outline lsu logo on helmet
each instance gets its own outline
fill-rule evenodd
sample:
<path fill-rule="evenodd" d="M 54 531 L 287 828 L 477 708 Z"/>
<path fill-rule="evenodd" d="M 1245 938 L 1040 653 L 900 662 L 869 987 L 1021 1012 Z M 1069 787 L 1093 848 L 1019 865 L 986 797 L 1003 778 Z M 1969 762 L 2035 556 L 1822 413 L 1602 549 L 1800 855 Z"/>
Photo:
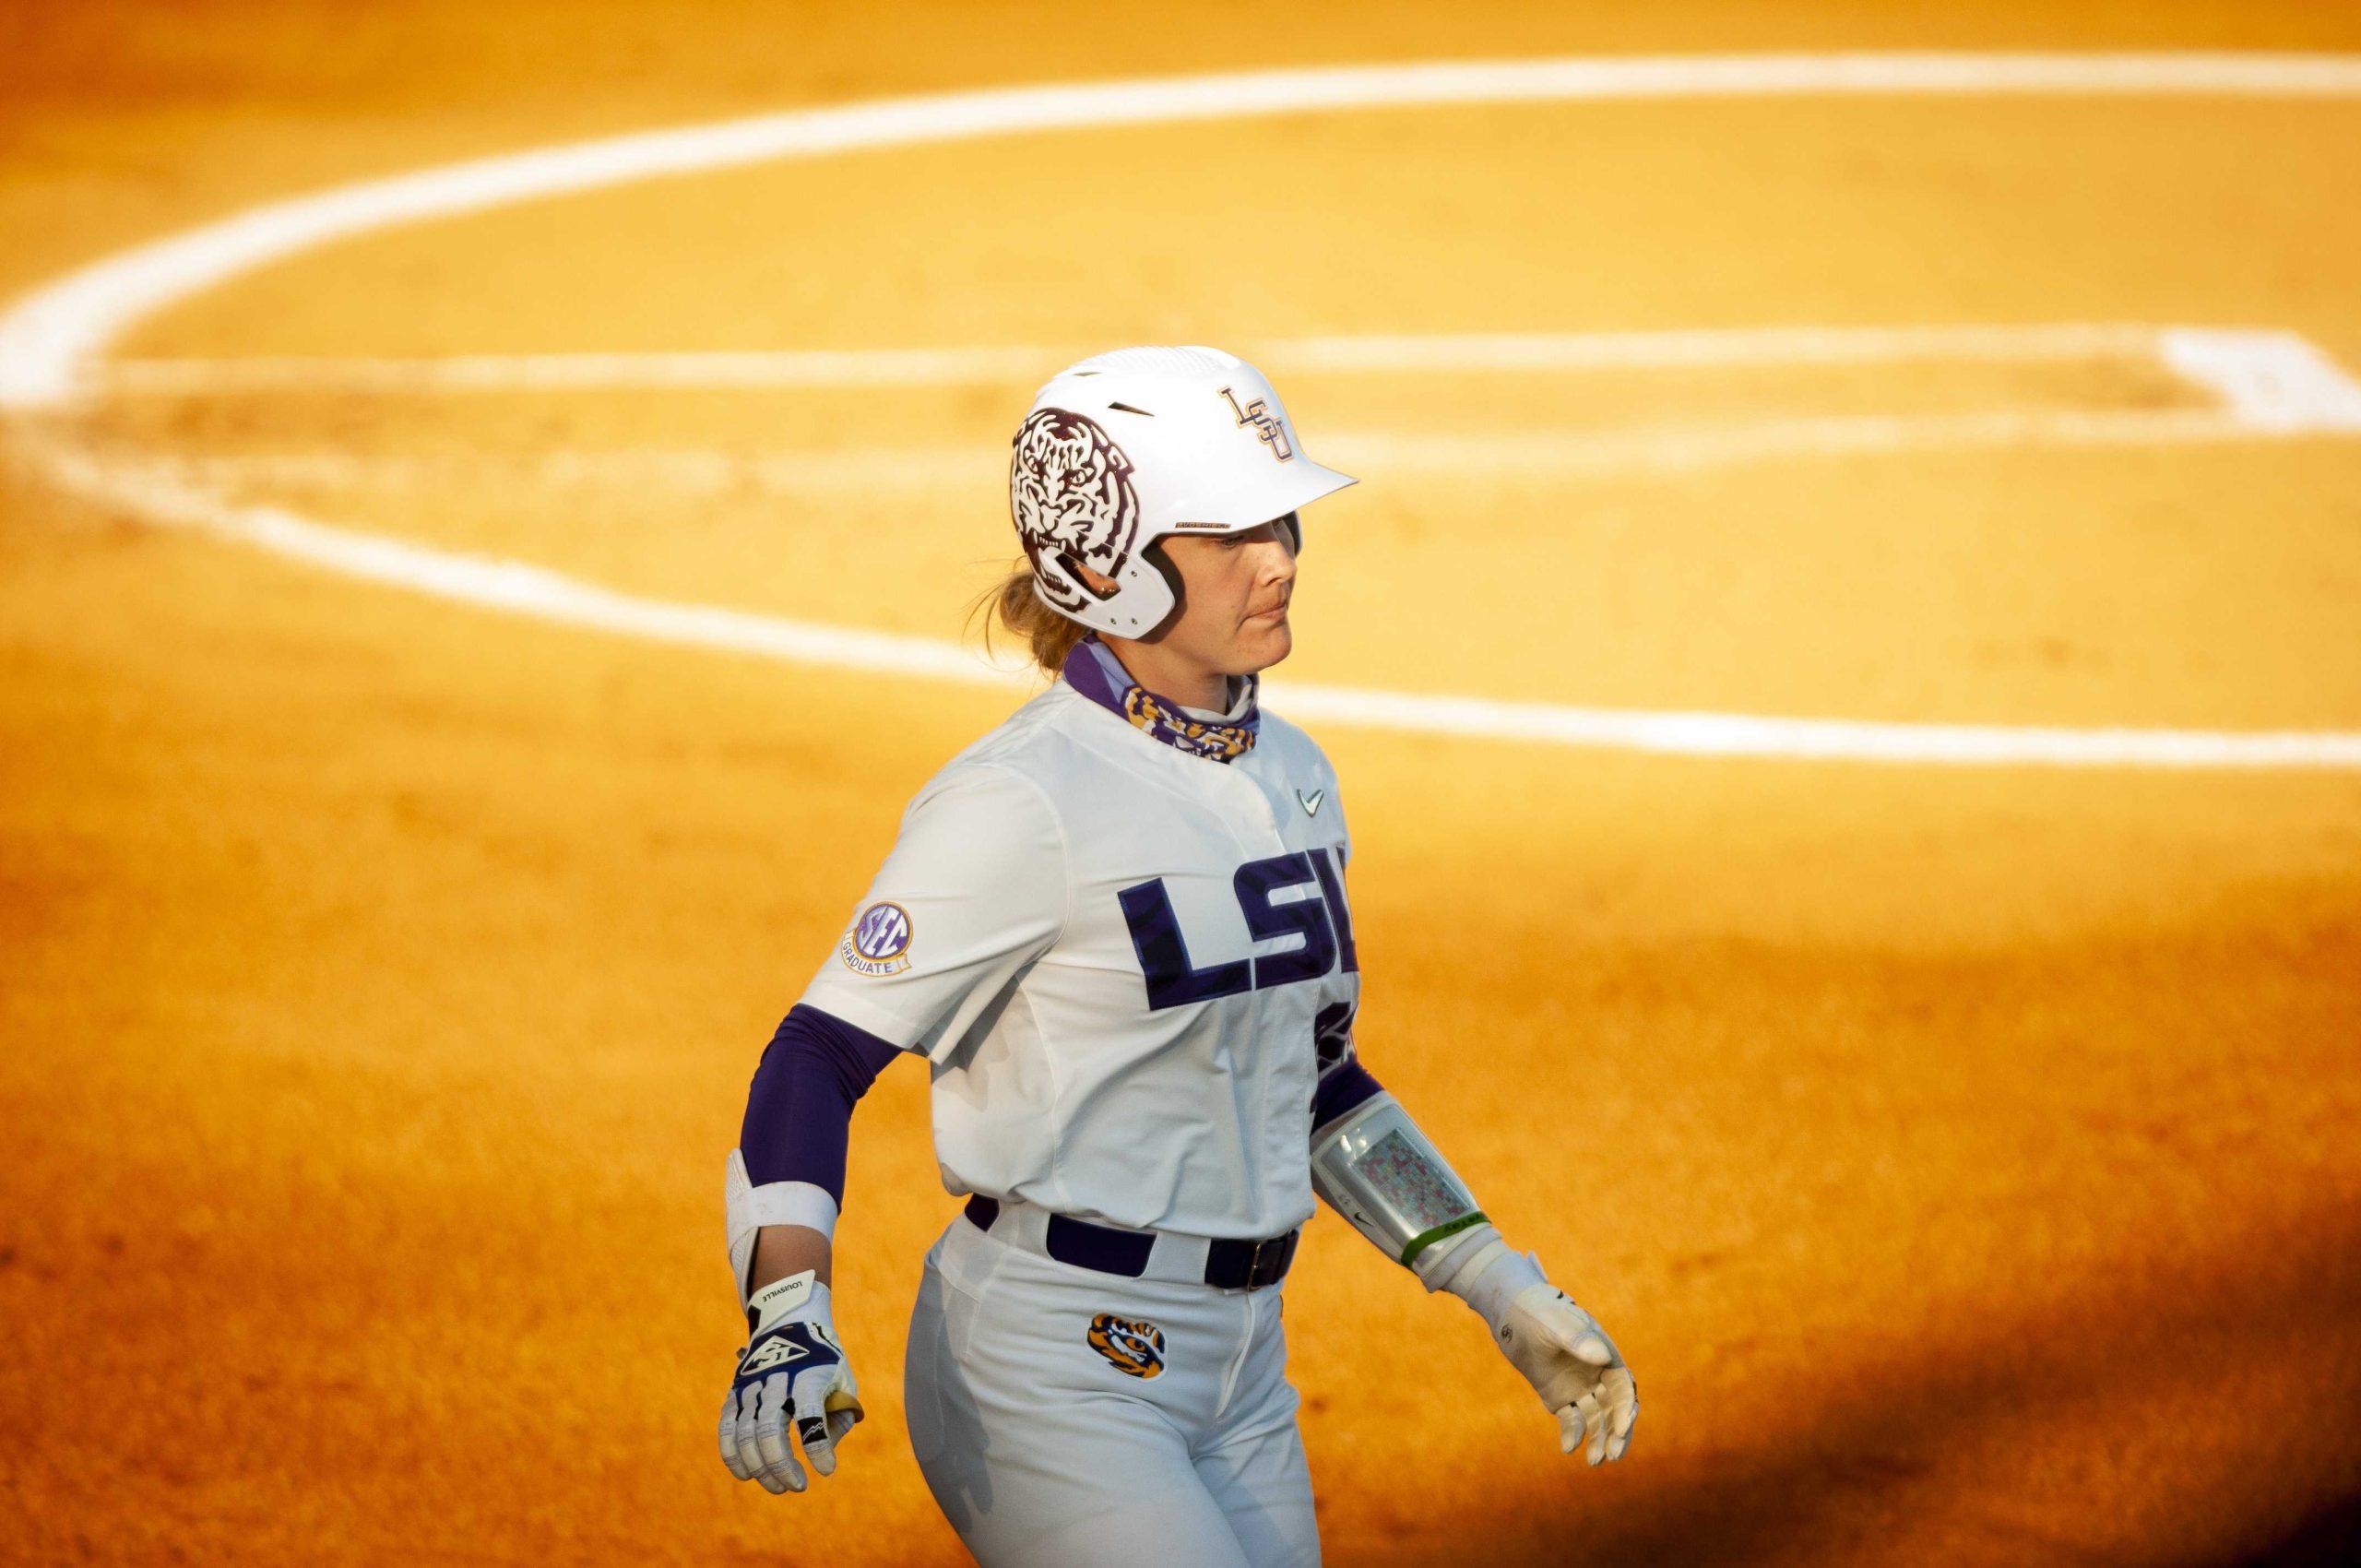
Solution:
<path fill-rule="evenodd" d="M 1086 1338 L 1090 1347 L 1122 1373 L 1143 1379 L 1154 1379 L 1164 1370 L 1164 1335 L 1158 1326 L 1145 1321 L 1122 1318 L 1102 1312 L 1093 1317 Z"/>
<path fill-rule="evenodd" d="M 1227 400 L 1239 427 L 1252 427 L 1260 440 L 1271 448 L 1274 456 L 1280 462 L 1290 461 L 1295 455 L 1285 428 L 1278 417 L 1270 413 L 1266 400 L 1256 398 L 1241 407 L 1230 387 L 1223 386 L 1216 394 Z"/>

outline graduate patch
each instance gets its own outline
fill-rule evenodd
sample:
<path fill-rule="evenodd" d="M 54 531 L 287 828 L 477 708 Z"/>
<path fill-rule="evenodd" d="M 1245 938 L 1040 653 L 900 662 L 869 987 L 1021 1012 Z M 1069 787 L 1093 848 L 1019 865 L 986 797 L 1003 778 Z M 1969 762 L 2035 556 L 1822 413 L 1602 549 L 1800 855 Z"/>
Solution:
<path fill-rule="evenodd" d="M 909 968 L 908 950 L 913 933 L 911 919 L 898 904 L 880 901 L 863 909 L 843 939 L 839 955 L 845 964 L 857 972 L 872 976 L 888 976 Z"/>

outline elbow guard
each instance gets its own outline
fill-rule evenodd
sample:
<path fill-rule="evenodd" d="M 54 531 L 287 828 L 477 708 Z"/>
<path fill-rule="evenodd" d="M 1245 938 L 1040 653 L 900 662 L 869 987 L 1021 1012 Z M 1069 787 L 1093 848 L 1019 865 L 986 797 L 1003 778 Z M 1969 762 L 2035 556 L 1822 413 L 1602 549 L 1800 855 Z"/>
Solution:
<path fill-rule="evenodd" d="M 1315 1192 L 1378 1248 L 1420 1275 L 1422 1281 L 1464 1234 L 1488 1223 L 1467 1188 L 1390 1093 L 1380 1092 L 1317 1134 L 1311 1156 Z"/>

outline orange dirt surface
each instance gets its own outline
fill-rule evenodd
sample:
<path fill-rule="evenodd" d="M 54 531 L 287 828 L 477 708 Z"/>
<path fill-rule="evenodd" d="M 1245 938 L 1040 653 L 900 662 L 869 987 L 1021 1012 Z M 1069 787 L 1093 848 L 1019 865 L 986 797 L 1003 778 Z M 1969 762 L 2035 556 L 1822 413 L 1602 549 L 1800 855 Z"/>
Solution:
<path fill-rule="evenodd" d="M 925 776 L 1009 707 L 1009 693 L 703 653 L 531 623 L 342 578 L 66 497 L 28 439 L 219 468 L 222 485 L 338 524 L 545 564 L 629 591 L 944 637 L 1008 550 L 992 465 L 1030 383 L 868 406 L 806 395 L 138 396 L 0 432 L 0 1557 L 13 1562 L 960 1562 L 906 1448 L 897 1374 L 921 1251 L 954 1211 L 931 1159 L 921 1073 L 889 1070 L 856 1117 L 836 1297 L 869 1412 L 835 1479 L 785 1500 L 729 1480 L 710 1432 L 739 1333 L 721 1255 L 718 1181 L 759 1047 L 826 949 Z M 1638 1374 L 1645 1414 L 1622 1465 L 1583 1467 L 1479 1329 L 1323 1215 L 1287 1283 L 1292 1364 L 1332 1562 L 2172 1564 L 2361 1561 L 2361 773 L 1940 767 L 1642 756 L 1318 725 L 1353 816 L 1364 1055 L 1470 1177 L 1494 1218 L 1608 1325 Z M 2361 107 L 2352 102 L 1800 101 L 1374 113 L 985 142 L 626 186 L 366 237 L 242 277 L 139 326 L 122 355 L 175 359 L 1269 339 L 1327 334 L 2112 320 L 2289 327 L 2356 369 Z M 1312 517 L 1292 679 L 1572 703 L 2014 724 L 2361 730 L 2361 442 L 2349 438 L 1787 457 L 1663 472 L 1383 471 Z M 1742 5 L 1204 7 L 1157 18 L 1070 6 L 410 4 L 16 6 L 0 23 L 0 296 L 254 203 L 433 163 L 593 135 L 895 93 L 1119 75 L 1450 57 L 1836 49 L 2361 49 L 2361 12 L 2305 5 Z M 1283 377 L 1302 433 L 1482 432 L 2011 406 L 2167 407 L 2189 392 L 2149 367 L 1959 365 L 1883 381 L 1838 371 L 1602 378 Z M 896 445 L 980 454 L 981 469 L 900 486 L 687 484 L 650 451 L 858 455 L 884 421 Z"/>

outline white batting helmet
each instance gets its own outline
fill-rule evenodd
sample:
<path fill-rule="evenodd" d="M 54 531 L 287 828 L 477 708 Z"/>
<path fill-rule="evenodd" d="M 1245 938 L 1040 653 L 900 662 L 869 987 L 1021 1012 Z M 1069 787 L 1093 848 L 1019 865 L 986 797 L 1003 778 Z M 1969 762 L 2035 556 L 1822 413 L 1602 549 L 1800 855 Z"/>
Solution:
<path fill-rule="evenodd" d="M 1052 609 L 1100 633 L 1138 638 L 1153 632 L 1175 608 L 1174 588 L 1147 547 L 1168 533 L 1234 533 L 1279 519 L 1356 481 L 1304 457 L 1277 394 L 1256 368 L 1217 349 L 1191 347 L 1129 347 L 1081 360 L 1044 384 L 1013 441 L 1010 486 L 1012 517 L 1033 568 L 1036 593 Z M 1115 590 L 1102 599 L 1081 579 L 1076 564 L 1114 580 Z"/>

